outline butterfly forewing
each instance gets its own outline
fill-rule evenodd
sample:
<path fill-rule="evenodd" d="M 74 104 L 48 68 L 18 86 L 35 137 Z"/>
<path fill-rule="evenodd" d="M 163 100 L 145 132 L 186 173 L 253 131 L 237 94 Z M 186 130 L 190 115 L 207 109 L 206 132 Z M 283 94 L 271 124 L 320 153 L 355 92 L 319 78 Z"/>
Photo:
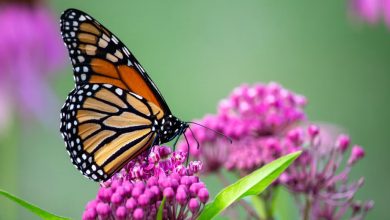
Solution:
<path fill-rule="evenodd" d="M 107 84 L 85 84 L 72 91 L 61 111 L 61 131 L 64 137 L 67 149 L 71 157 L 73 164 L 85 175 L 97 181 L 105 180 L 119 169 L 127 162 L 135 157 L 152 145 L 156 134 L 152 131 L 154 120 L 159 120 L 162 116 L 160 108 L 147 100 L 135 94 L 125 91 L 118 87 Z"/>
<path fill-rule="evenodd" d="M 63 13 L 61 20 L 61 31 L 63 39 L 69 51 L 70 58 L 74 68 L 74 74 L 76 85 L 81 85 L 91 83 L 99 84 L 100 83 L 107 83 L 139 95 L 152 102 L 163 110 L 167 114 L 171 113 L 164 99 L 156 86 L 130 51 L 120 40 L 92 17 L 85 13 L 75 9 L 69 9 Z"/>

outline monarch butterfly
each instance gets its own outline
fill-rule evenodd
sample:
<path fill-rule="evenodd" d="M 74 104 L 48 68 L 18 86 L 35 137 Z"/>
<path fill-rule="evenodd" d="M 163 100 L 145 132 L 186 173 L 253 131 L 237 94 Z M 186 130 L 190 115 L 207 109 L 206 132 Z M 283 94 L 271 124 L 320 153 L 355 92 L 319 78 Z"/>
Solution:
<path fill-rule="evenodd" d="M 61 15 L 61 32 L 65 45 L 68 49 L 74 72 L 75 87 L 69 94 L 61 111 L 61 125 L 60 130 L 72 162 L 83 175 L 95 181 L 101 182 L 107 180 L 128 162 L 155 144 L 165 143 L 184 133 L 189 126 L 184 122 L 173 116 L 167 104 L 156 86 L 134 56 L 119 39 L 93 18 L 84 12 L 74 9 L 68 9 Z"/>

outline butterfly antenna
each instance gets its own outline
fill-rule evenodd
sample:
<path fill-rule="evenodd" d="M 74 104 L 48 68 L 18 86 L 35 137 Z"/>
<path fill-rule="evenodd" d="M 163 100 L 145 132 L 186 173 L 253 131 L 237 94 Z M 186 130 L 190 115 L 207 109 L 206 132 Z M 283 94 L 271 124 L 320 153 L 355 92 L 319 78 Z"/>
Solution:
<path fill-rule="evenodd" d="M 194 122 L 185 122 L 188 123 L 195 124 L 202 127 L 214 132 L 215 133 L 225 138 L 232 144 L 232 142 L 233 142 L 231 138 L 222 133 L 208 127 L 198 123 Z"/>
<path fill-rule="evenodd" d="M 197 144 L 197 148 L 198 150 L 200 146 L 199 142 L 194 134 L 193 129 L 192 131 L 191 127 L 188 127 Z"/>

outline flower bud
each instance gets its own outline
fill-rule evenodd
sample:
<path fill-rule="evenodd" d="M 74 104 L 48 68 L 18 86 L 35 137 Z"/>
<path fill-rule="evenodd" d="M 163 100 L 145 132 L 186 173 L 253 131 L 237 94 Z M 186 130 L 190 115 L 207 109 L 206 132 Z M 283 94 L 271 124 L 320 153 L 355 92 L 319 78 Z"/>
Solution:
<path fill-rule="evenodd" d="M 198 196 L 200 200 L 202 203 L 206 203 L 208 201 L 209 197 L 209 193 L 207 189 L 205 188 L 201 188 L 200 190 L 199 188 L 198 195 Z"/>
<path fill-rule="evenodd" d="M 169 201 L 173 199 L 175 195 L 175 193 L 171 187 L 166 187 L 168 188 L 165 188 L 163 192 L 163 196 L 166 197 L 167 200 Z"/>
<path fill-rule="evenodd" d="M 303 141 L 303 132 L 301 128 L 298 128 L 294 129 L 288 132 L 287 136 L 290 141 L 297 145 L 300 145 Z"/>
<path fill-rule="evenodd" d="M 135 209 L 137 207 L 137 203 L 135 199 L 133 198 L 129 198 L 126 202 L 125 206 L 127 209 L 127 210 L 131 211 Z"/>
<path fill-rule="evenodd" d="M 191 199 L 190 200 L 188 206 L 190 211 L 193 213 L 196 213 L 199 209 L 200 205 L 197 199 L 193 198 Z"/>
<path fill-rule="evenodd" d="M 96 211 L 93 209 L 88 209 L 83 213 L 82 220 L 95 220 L 97 215 Z"/>
<path fill-rule="evenodd" d="M 105 217 L 109 214 L 110 210 L 110 206 L 108 204 L 101 202 L 97 204 L 96 209 L 98 215 L 104 217 Z"/>
<path fill-rule="evenodd" d="M 181 205 L 185 205 L 187 203 L 188 197 L 185 186 L 184 185 L 180 185 L 177 190 L 176 194 L 176 198 L 177 202 Z"/>
<path fill-rule="evenodd" d="M 131 194 L 133 188 L 133 184 L 130 182 L 126 181 L 123 185 L 123 188 L 126 196 L 132 195 Z"/>
<path fill-rule="evenodd" d="M 144 188 L 141 184 L 143 183 L 136 185 L 135 184 L 133 189 L 132 192 L 132 197 L 137 198 L 143 193 Z"/>
<path fill-rule="evenodd" d="M 158 183 L 158 178 L 154 176 L 150 177 L 147 181 L 147 186 L 151 187 L 151 186 L 159 184 Z"/>
<path fill-rule="evenodd" d="M 134 219 L 135 219 L 139 220 L 144 218 L 144 213 L 143 209 L 139 208 L 138 207 L 135 211 L 134 209 L 133 215 Z"/>
<path fill-rule="evenodd" d="M 121 203 L 122 201 L 122 196 L 118 193 L 114 193 L 111 197 L 111 202 L 117 205 Z"/>
<path fill-rule="evenodd" d="M 143 194 L 139 196 L 138 199 L 138 204 L 141 206 L 147 206 L 149 203 L 150 199 L 148 195 L 144 194 Z"/>
<path fill-rule="evenodd" d="M 336 147 L 341 150 L 341 152 L 345 153 L 344 152 L 348 149 L 350 143 L 350 139 L 349 136 L 345 135 L 346 134 L 342 134 L 338 136 L 336 143 Z"/>
<path fill-rule="evenodd" d="M 352 165 L 354 164 L 365 156 L 365 152 L 363 148 L 359 146 L 357 146 L 357 145 L 353 147 L 352 150 L 350 157 L 348 161 L 348 165 Z"/>
<path fill-rule="evenodd" d="M 172 151 L 169 147 L 164 146 L 160 146 L 162 147 L 158 148 L 158 151 L 161 158 L 164 158 L 170 155 Z"/>
<path fill-rule="evenodd" d="M 315 125 L 310 125 L 308 128 L 308 132 L 309 136 L 313 139 L 318 136 L 318 135 L 320 131 L 319 127 Z"/>
<path fill-rule="evenodd" d="M 124 206 L 119 206 L 116 210 L 115 212 L 117 219 L 125 219 L 127 214 L 126 209 Z"/>

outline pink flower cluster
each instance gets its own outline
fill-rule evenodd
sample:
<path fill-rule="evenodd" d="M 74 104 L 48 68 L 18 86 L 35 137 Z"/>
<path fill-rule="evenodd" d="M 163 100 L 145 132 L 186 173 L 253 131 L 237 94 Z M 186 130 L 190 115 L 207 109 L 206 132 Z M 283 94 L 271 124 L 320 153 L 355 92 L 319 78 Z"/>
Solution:
<path fill-rule="evenodd" d="M 371 209 L 373 205 L 372 200 L 365 203 L 354 201 L 354 196 L 358 190 L 363 185 L 364 177 L 360 178 L 357 182 L 348 183 L 348 176 L 353 166 L 366 155 L 362 147 L 356 145 L 352 147 L 348 160 L 344 159 L 350 147 L 350 140 L 348 136 L 343 134 L 339 135 L 336 141 L 332 145 L 322 144 L 319 127 L 312 125 L 305 130 L 301 128 L 295 128 L 288 132 L 287 136 L 280 141 L 283 149 L 289 151 L 296 149 L 300 149 L 304 152 L 293 165 L 288 168 L 287 172 L 283 173 L 279 180 L 282 184 L 288 188 L 301 204 L 298 204 L 304 208 L 308 201 L 300 201 L 301 196 L 312 203 L 309 215 L 309 219 L 340 219 L 346 215 L 349 208 L 352 212 L 351 219 L 363 219 L 367 211 Z M 343 166 L 343 162 L 347 163 Z"/>
<path fill-rule="evenodd" d="M 303 109 L 306 103 L 305 98 L 295 94 L 274 83 L 268 84 L 258 84 L 252 87 L 245 85 L 241 86 L 234 90 L 232 94 L 219 105 L 218 114 L 214 115 L 209 115 L 196 122 L 209 128 L 194 126 L 185 134 L 188 140 L 189 146 L 186 141 L 182 141 L 179 146 L 184 150 L 189 149 L 190 154 L 204 163 L 206 172 L 218 172 L 221 167 L 230 171 L 234 171 L 240 176 L 244 176 L 256 169 L 284 155 L 301 150 L 302 154 L 274 184 L 281 184 L 289 189 L 294 197 L 301 198 L 309 198 L 310 202 L 304 201 L 299 205 L 302 209 L 302 216 L 307 213 L 306 219 L 339 219 L 348 213 L 352 213 L 352 219 L 362 219 L 373 204 L 371 201 L 364 203 L 354 201 L 354 196 L 363 183 L 363 178 L 356 182 L 348 183 L 348 175 L 353 165 L 365 156 L 364 150 L 359 146 L 353 146 L 348 159 L 343 159 L 347 154 L 350 144 L 349 137 L 341 134 L 335 142 L 333 133 L 338 129 L 329 130 L 325 125 L 325 131 L 321 133 L 318 126 L 304 126 L 308 124 Z M 222 133 L 234 139 L 232 144 L 217 132 Z M 272 187 L 267 190 L 272 196 Z M 270 198 L 263 201 L 270 202 Z M 196 146 L 199 141 L 200 147 Z M 342 166 L 344 160 L 346 165 Z"/>
<path fill-rule="evenodd" d="M 358 17 L 364 21 L 370 23 L 370 24 L 374 24 L 378 23 L 383 17 L 385 24 L 390 27 L 390 0 L 350 0 L 350 9 L 354 15 Z"/>
<path fill-rule="evenodd" d="M 124 169 L 101 187 L 95 199 L 89 202 L 83 215 L 83 220 L 124 219 L 155 219 L 163 198 L 166 198 L 163 214 L 165 219 L 175 219 L 179 220 L 190 219 L 196 219 L 209 198 L 209 193 L 204 183 L 200 181 L 196 173 L 201 170 L 202 166 L 200 162 L 192 161 L 187 167 L 184 164 L 186 158 L 184 153 L 180 152 L 171 152 L 170 148 L 161 146 L 156 146 L 149 152 L 144 153 L 134 160 L 129 163 Z"/>
<path fill-rule="evenodd" d="M 306 101 L 305 97 L 296 94 L 275 83 L 268 84 L 257 84 L 253 86 L 243 85 L 235 89 L 229 97 L 221 101 L 219 106 L 217 115 L 209 115 L 197 122 L 214 130 L 224 134 L 233 139 L 232 145 L 217 133 L 199 126 L 193 126 L 191 131 L 187 131 L 185 135 L 188 137 L 189 147 L 186 142 L 182 141 L 179 145 L 180 149 L 185 150 L 189 149 L 192 156 L 204 162 L 206 172 L 216 171 L 223 166 L 229 170 L 238 170 L 247 173 L 280 156 L 279 147 L 274 144 L 273 138 L 282 136 L 285 130 L 306 118 L 303 109 L 306 105 Z M 196 141 L 202 146 L 198 149 Z"/>
<path fill-rule="evenodd" d="M 243 85 L 235 89 L 229 97 L 220 102 L 218 110 L 218 114 L 221 118 L 225 119 L 228 124 L 224 124 L 224 128 L 222 131 L 227 135 L 233 138 L 240 138 L 244 135 L 253 135 L 257 136 L 272 135 L 279 132 L 292 124 L 305 118 L 305 115 L 303 109 L 306 105 L 306 101 L 305 97 L 296 94 L 284 88 L 276 83 L 272 82 L 268 84 L 257 84 L 253 86 Z"/>
<path fill-rule="evenodd" d="M 33 118 L 38 119 L 43 123 L 47 125 L 50 118 L 55 118 L 51 114 L 57 111 L 57 99 L 49 85 L 48 78 L 53 74 L 57 72 L 59 68 L 65 64 L 65 51 L 59 35 L 59 31 L 57 22 L 50 9 L 43 5 L 41 1 L 30 1 L 30 4 L 24 1 L 2 1 L 0 9 L 0 28 L 3 32 L 0 36 L 0 133 L 2 127 L 6 127 L 13 112 L 20 113 L 24 120 Z"/>
<path fill-rule="evenodd" d="M 118 175 L 113 178 L 117 178 L 126 179 L 132 181 L 136 180 L 147 181 L 151 177 L 157 176 L 161 176 L 169 175 L 173 173 L 177 173 L 181 176 L 186 175 L 192 175 L 196 174 L 201 170 L 203 166 L 200 161 L 191 161 L 188 166 L 184 166 L 187 159 L 187 153 L 182 151 L 178 151 L 172 152 L 171 148 L 164 146 L 157 146 L 148 151 L 147 151 L 142 154 L 128 163 L 119 173 Z"/>

